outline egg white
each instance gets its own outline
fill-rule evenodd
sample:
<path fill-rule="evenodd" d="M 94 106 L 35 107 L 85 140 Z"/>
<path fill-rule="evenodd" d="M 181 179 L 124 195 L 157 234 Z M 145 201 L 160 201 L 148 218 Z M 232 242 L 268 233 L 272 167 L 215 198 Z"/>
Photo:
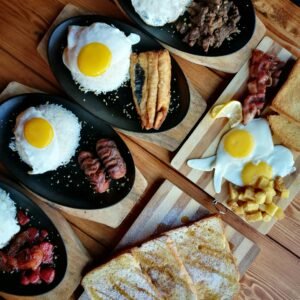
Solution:
<path fill-rule="evenodd" d="M 75 82 L 79 84 L 81 90 L 85 92 L 93 91 L 96 94 L 104 93 L 118 89 L 129 77 L 130 56 L 132 51 L 132 45 L 139 42 L 140 39 L 138 35 L 132 34 L 127 37 L 123 32 L 116 28 L 104 23 L 95 23 L 87 27 L 79 26 L 70 26 L 67 39 L 67 46 L 64 51 L 63 56 L 63 62 L 70 71 Z M 93 42 L 97 42 L 106 45 L 110 50 L 112 54 L 111 64 L 103 74 L 94 77 L 86 75 L 80 72 L 78 65 L 78 56 L 81 50 L 84 46 Z"/>
<path fill-rule="evenodd" d="M 81 126 L 77 118 L 73 113 L 58 105 L 52 104 L 46 104 L 38 107 L 31 107 L 22 112 L 17 118 L 14 133 L 15 138 L 10 145 L 11 150 L 17 151 L 22 161 L 29 165 L 32 169 L 28 174 L 41 174 L 51 170 L 55 170 L 60 166 L 68 163 L 74 154 L 79 143 Z M 33 118 L 42 118 L 48 121 L 51 125 L 54 131 L 54 137 L 49 145 L 43 148 L 37 148 L 28 143 L 24 136 L 24 126 L 26 122 Z"/>

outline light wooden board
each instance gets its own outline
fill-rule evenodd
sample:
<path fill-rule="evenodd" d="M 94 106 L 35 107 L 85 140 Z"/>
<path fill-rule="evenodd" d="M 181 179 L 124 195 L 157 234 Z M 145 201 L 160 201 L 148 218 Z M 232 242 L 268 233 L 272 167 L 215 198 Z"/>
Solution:
<path fill-rule="evenodd" d="M 228 120 L 224 119 L 212 119 L 208 113 L 194 131 L 171 162 L 172 166 L 177 169 L 192 181 L 196 183 L 209 194 L 214 197 L 219 201 L 224 203 L 228 196 L 227 184 L 223 184 L 222 190 L 220 194 L 215 194 L 212 182 L 212 172 L 203 172 L 189 168 L 186 163 L 187 160 L 192 158 L 207 157 L 215 154 L 220 139 L 225 132 L 229 130 Z M 240 97 L 247 88 L 248 75 L 249 73 L 248 62 L 246 62 L 237 75 L 233 79 L 223 92 L 216 102 L 218 104 L 234 99 L 240 99 Z M 297 171 L 285 178 L 286 183 L 290 191 L 290 198 L 279 200 L 278 205 L 284 209 L 289 205 L 300 190 L 300 160 L 299 153 L 293 153 L 295 159 Z M 268 37 L 265 37 L 257 48 L 263 51 L 276 54 L 281 60 L 286 61 L 292 57 L 291 53 L 281 47 Z M 262 233 L 267 234 L 274 224 L 273 220 L 267 223 L 261 222 L 251 223 L 254 227 Z"/>
<path fill-rule="evenodd" d="M 120 251 L 139 244 L 168 230 L 185 224 L 186 220 L 191 221 L 195 221 L 209 215 L 209 211 L 170 182 L 166 180 L 160 187 L 150 200 L 138 217 L 117 245 L 115 251 Z M 225 234 L 229 242 L 234 255 L 237 260 L 238 267 L 241 277 L 244 275 L 260 251 L 259 247 L 230 226 L 225 223 Z M 86 300 L 90 298 L 84 292 L 78 300 Z"/>
<path fill-rule="evenodd" d="M 4 293 L 0 293 L 0 296 L 2 296 L 6 299 L 10 299 L 15 300 L 20 299 L 37 299 L 41 300 L 64 299 L 69 299 L 74 292 L 77 288 L 80 283 L 82 275 L 83 270 L 91 260 L 91 258 L 87 251 L 83 246 L 69 224 L 59 212 L 48 205 L 38 200 L 34 199 L 34 202 L 36 202 L 48 216 L 51 220 L 59 232 L 64 242 L 66 248 L 68 264 L 65 276 L 61 282 L 56 288 L 49 292 L 40 296 L 30 297 L 25 297 L 15 296 Z"/>
<path fill-rule="evenodd" d="M 216 57 L 208 57 L 187 53 L 160 42 L 162 45 L 172 53 L 177 55 L 185 59 L 194 63 L 206 66 L 214 69 L 229 73 L 234 73 L 238 72 L 241 67 L 244 63 L 251 55 L 251 50 L 259 43 L 266 33 L 266 29 L 264 25 L 258 17 L 256 17 L 256 21 L 255 28 L 253 35 L 248 43 L 241 49 L 229 55 L 220 56 Z M 118 2 L 118 0 L 114 0 L 114 1 L 122 12 L 128 17 L 124 10 L 121 7 Z"/>
<path fill-rule="evenodd" d="M 206 108 L 206 103 L 202 96 L 198 93 L 189 81 L 188 81 L 190 93 L 190 106 L 186 116 L 183 121 L 174 128 L 165 132 L 159 133 L 144 134 L 140 133 L 131 132 L 114 128 L 117 130 L 126 134 L 158 145 L 171 151 L 175 151 L 182 143 L 188 134 L 196 124 L 204 112 Z M 68 18 L 80 15 L 94 14 L 92 12 L 79 8 L 71 4 L 67 4 L 63 9 L 54 21 L 47 32 L 42 39 L 37 48 L 38 52 L 45 61 L 48 62 L 47 57 L 47 45 L 50 34 L 54 26 Z"/>
<path fill-rule="evenodd" d="M 35 194 L 34 195 L 38 198 L 46 202 L 50 205 L 63 211 L 71 215 L 81 218 L 89 220 L 109 226 L 115 228 L 119 226 L 139 200 L 146 188 L 148 184 L 146 180 L 140 171 L 136 167 L 136 176 L 134 184 L 132 189 L 128 195 L 123 200 L 111 207 L 101 209 L 91 210 L 84 210 L 67 207 L 50 202 L 46 199 L 42 198 Z M 0 102 L 8 98 L 22 93 L 41 92 L 41 91 L 35 89 L 21 84 L 17 82 L 10 82 L 0 95 Z"/>

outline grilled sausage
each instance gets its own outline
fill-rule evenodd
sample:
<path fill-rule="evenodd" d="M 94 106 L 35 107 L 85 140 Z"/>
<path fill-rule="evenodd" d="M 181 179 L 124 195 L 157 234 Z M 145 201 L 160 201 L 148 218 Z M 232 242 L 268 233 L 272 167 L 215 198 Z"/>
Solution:
<path fill-rule="evenodd" d="M 96 151 L 101 161 L 103 162 L 105 169 L 109 175 L 112 179 L 119 179 L 125 176 L 127 171 L 126 164 L 117 147 L 115 142 L 109 139 L 101 139 L 97 141 L 96 147 Z"/>
<path fill-rule="evenodd" d="M 92 153 L 85 151 L 83 151 L 79 153 L 78 160 L 80 167 L 88 178 L 90 183 L 92 184 L 95 192 L 99 193 L 103 193 L 109 188 L 110 184 L 110 179 L 108 179 L 107 180 L 105 171 L 102 167 L 100 161 L 96 158 L 93 157 Z"/>

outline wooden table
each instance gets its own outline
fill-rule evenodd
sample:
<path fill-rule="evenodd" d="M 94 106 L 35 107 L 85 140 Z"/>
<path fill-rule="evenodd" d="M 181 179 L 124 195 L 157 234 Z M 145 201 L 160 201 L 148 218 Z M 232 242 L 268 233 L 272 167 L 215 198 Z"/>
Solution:
<path fill-rule="evenodd" d="M 127 20 L 111 0 L 76 0 L 72 1 L 60 0 L 28 1 L 8 0 L 0 0 L 0 89 L 4 88 L 9 82 L 14 80 L 50 93 L 63 93 L 47 65 L 36 52 L 36 47 L 39 41 L 61 9 L 69 2 L 97 13 Z M 300 299 L 300 194 L 286 210 L 286 218 L 276 224 L 266 237 L 256 232 L 231 213 L 224 215 L 224 220 L 258 244 L 261 249 L 261 253 L 241 281 L 242 285 L 241 299 Z M 149 187 L 138 205 L 118 229 L 114 229 L 92 222 L 86 221 L 64 214 L 73 227 L 84 245 L 95 259 L 95 263 L 111 250 L 136 217 L 164 179 L 168 179 L 206 207 L 214 211 L 210 198 L 196 186 L 170 167 L 169 163 L 174 154 L 155 145 L 122 135 L 125 141 L 133 154 L 135 163 L 149 182 Z M 280 43 L 298 57 L 300 56 L 300 8 L 288 0 L 253 0 L 257 13 L 268 29 L 267 34 Z M 177 61 L 196 88 L 210 105 L 214 102 L 233 76 L 193 64 L 176 57 Z M 9 177 L 2 167 L 1 171 Z"/>

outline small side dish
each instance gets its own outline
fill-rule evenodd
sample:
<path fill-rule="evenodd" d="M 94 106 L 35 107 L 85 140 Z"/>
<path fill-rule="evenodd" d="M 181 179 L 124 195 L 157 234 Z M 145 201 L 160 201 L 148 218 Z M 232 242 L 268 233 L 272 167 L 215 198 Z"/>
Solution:
<path fill-rule="evenodd" d="M 148 129 L 159 129 L 166 118 L 168 113 L 171 97 L 170 91 L 171 87 L 171 59 L 168 50 L 162 50 L 160 51 L 151 51 L 139 53 L 140 54 L 134 53 L 131 56 L 130 72 L 132 93 L 137 113 L 140 116 L 142 128 Z"/>

